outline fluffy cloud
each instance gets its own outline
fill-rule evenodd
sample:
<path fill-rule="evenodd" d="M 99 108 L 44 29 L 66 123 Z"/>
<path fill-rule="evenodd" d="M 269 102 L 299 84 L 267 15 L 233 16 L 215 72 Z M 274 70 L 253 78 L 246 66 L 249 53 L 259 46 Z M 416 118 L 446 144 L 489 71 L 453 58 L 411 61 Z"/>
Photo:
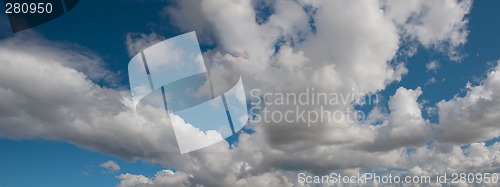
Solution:
<path fill-rule="evenodd" d="M 135 187 L 139 186 L 144 187 L 161 187 L 165 186 L 174 187 L 187 187 L 191 186 L 189 180 L 190 176 L 185 173 L 179 172 L 174 172 L 170 170 L 164 170 L 158 172 L 154 177 L 150 179 L 142 175 L 124 174 L 116 177 L 121 180 L 120 184 L 116 187 Z"/>
<path fill-rule="evenodd" d="M 137 33 L 127 33 L 126 38 L 126 44 L 129 56 L 132 57 L 136 55 L 140 52 L 148 47 L 157 43 L 164 40 L 165 38 L 156 34 L 156 33 L 147 34 Z"/>
<path fill-rule="evenodd" d="M 0 61 L 3 67 L 0 71 L 0 135 L 10 139 L 41 138 L 52 140 L 66 141 L 84 147 L 119 156 L 128 160 L 132 160 L 140 158 L 157 162 L 167 163 L 172 162 L 179 153 L 172 127 L 163 110 L 147 106 L 141 107 L 136 111 L 128 92 L 121 92 L 99 86 L 91 81 L 91 77 L 75 68 L 72 63 L 82 64 L 93 63 L 94 58 L 87 58 L 85 51 L 79 53 L 72 51 L 72 47 L 46 41 L 36 36 L 30 36 L 29 40 L 22 36 L 1 41 L 0 54 Z M 186 133 L 197 134 L 198 140 L 203 141 L 205 137 L 195 128 L 185 128 Z"/>
<path fill-rule="evenodd" d="M 108 171 L 113 172 L 117 172 L 122 168 L 115 162 L 110 160 L 110 161 L 105 162 L 100 165 L 100 167 L 101 167 L 107 170 Z"/>
<path fill-rule="evenodd" d="M 426 64 L 427 71 L 437 71 L 439 68 L 439 62 L 435 60 L 433 60 Z"/>
<path fill-rule="evenodd" d="M 485 143 L 471 143 L 468 148 L 462 148 L 456 145 L 451 146 L 449 145 L 435 145 L 427 147 L 420 147 L 415 150 L 415 152 L 407 156 L 403 159 L 402 164 L 407 166 L 410 168 L 419 168 L 418 170 L 424 174 L 429 175 L 433 175 L 437 173 L 446 173 L 470 171 L 495 173 L 500 172 L 500 162 L 499 158 L 500 154 L 499 150 L 500 144 L 498 143 L 490 146 L 486 146 Z"/>
<path fill-rule="evenodd" d="M 456 97 L 449 101 L 442 101 L 437 104 L 440 124 L 440 128 L 443 130 L 440 140 L 444 142 L 467 143 L 471 143 L 479 141 L 485 141 L 500 136 L 500 128 L 498 124 L 500 120 L 500 114 L 497 112 L 500 111 L 500 64 L 488 73 L 487 78 L 479 85 L 475 86 L 467 85 L 467 92 L 465 96 L 461 97 Z"/>
<path fill-rule="evenodd" d="M 375 142 L 367 145 L 369 150 L 390 150 L 405 147 L 415 147 L 424 144 L 428 139 L 432 133 L 429 121 L 423 119 L 420 105 L 417 101 L 418 97 L 423 93 L 419 87 L 415 90 L 410 90 L 400 87 L 394 95 L 390 97 L 389 104 L 390 113 L 386 118 L 381 126 L 377 126 L 377 132 L 379 133 Z"/>
<path fill-rule="evenodd" d="M 223 178 L 222 181 L 216 184 L 210 184 L 205 181 L 201 183 L 197 180 L 191 175 L 181 172 L 175 172 L 168 170 L 164 170 L 158 172 L 154 177 L 148 178 L 142 175 L 124 174 L 117 177 L 121 181 L 118 187 L 134 187 L 138 186 L 145 187 L 179 187 L 202 186 L 215 186 L 219 185 L 239 187 L 254 186 L 291 186 L 292 184 L 287 181 L 283 174 L 279 173 L 265 173 L 265 174 L 242 177 L 233 176 L 230 172 L 227 177 Z"/>
<path fill-rule="evenodd" d="M 456 52 L 456 47 L 463 45 L 467 40 L 468 31 L 466 27 L 468 21 L 464 16 L 469 13 L 472 6 L 472 0 L 459 1 L 453 0 L 441 0 L 437 1 L 429 0 L 413 0 L 409 1 L 385 0 L 381 0 L 384 6 L 385 14 L 394 21 L 404 36 L 415 39 L 426 47 L 430 47 L 434 46 L 447 53 L 452 59 L 459 60 L 460 54 Z"/>
<path fill-rule="evenodd" d="M 203 19 L 211 23 L 211 27 L 206 29 L 220 42 L 219 48 L 206 55 L 210 64 L 228 64 L 242 74 L 247 89 L 258 88 L 264 92 L 299 93 L 308 87 L 315 88 L 318 92 L 346 94 L 354 89 L 358 92 L 368 93 L 381 90 L 389 83 L 398 79 L 406 72 L 406 67 L 399 65 L 391 66 L 388 62 L 394 57 L 398 48 L 399 37 L 396 29 L 391 20 L 385 17 L 377 2 L 319 2 L 310 4 L 287 1 L 271 3 L 274 11 L 265 22 L 259 23 L 255 21 L 256 13 L 250 1 L 226 1 L 201 1 L 198 6 L 183 1 L 181 8 L 173 12 L 183 12 L 200 11 L 204 13 Z M 293 143 L 303 140 L 313 140 L 327 143 L 371 141 L 374 135 L 370 129 L 359 125 L 342 122 L 338 124 L 321 124 L 313 128 L 304 127 L 302 123 L 272 123 L 264 125 L 262 132 L 273 146 L 292 147 Z M 353 108 L 348 103 L 336 106 L 326 106 L 328 111 L 342 111 Z M 272 111 L 286 112 L 290 106 L 266 106 Z M 305 106 L 304 110 L 317 111 L 318 105 L 314 106 Z M 302 7 L 306 5 L 318 10 L 316 12 L 306 11 Z M 315 21 L 315 30 L 309 22 L 311 16 Z M 181 18 L 175 23 L 187 21 L 192 18 Z M 232 72 L 222 65 L 215 68 L 225 68 L 225 72 Z M 362 138 L 352 139 L 357 133 Z M 221 7 L 230 11 L 219 11 Z M 290 16 L 290 10 L 294 11 L 294 16 Z M 281 46 L 275 50 L 277 43 Z M 327 136 L 332 133 L 338 136 Z M 351 24 L 353 21 L 360 24 Z"/>
<path fill-rule="evenodd" d="M 58 58 L 72 53 L 71 47 L 60 45 L 55 45 L 38 37 L 30 36 L 29 41 L 24 37 L 16 37 L 1 41 L 0 54 L 0 61 L 4 67 L 0 70 L 0 136 L 12 139 L 22 139 L 41 138 L 49 140 L 64 141 L 86 148 L 118 156 L 127 160 L 141 159 L 197 174 L 197 183 L 215 186 L 234 183 L 238 178 L 236 165 L 231 171 L 236 173 L 226 180 L 217 180 L 226 176 L 226 168 L 232 166 L 233 160 L 232 153 L 227 142 L 221 142 L 208 148 L 180 156 L 172 127 L 166 117 L 163 109 L 148 107 L 134 109 L 133 103 L 127 94 L 110 89 L 101 87 L 93 83 L 90 78 L 80 71 L 71 67 L 71 63 L 85 63 L 93 59 L 79 58 L 83 61 L 68 61 L 64 58 Z M 186 134 L 193 134 L 195 144 L 211 136 L 203 136 L 197 128 L 185 128 Z M 75 51 L 72 55 L 80 55 Z M 219 155 L 229 155 L 223 158 Z M 130 180 L 143 180 L 139 178 Z M 112 167 L 108 162 L 107 166 Z"/>

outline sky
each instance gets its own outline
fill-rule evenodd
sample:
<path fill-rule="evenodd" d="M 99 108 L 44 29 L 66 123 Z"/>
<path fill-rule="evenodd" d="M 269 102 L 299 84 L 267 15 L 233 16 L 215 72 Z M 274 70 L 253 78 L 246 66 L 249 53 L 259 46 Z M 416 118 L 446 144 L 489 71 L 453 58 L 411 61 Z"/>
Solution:
<path fill-rule="evenodd" d="M 499 1 L 442 0 L 412 0 L 404 3 L 393 0 L 365 1 L 327 1 L 305 0 L 266 1 L 258 0 L 244 1 L 222 0 L 152 1 L 80 1 L 75 8 L 59 18 L 26 31 L 12 33 L 5 14 L 0 15 L 0 151 L 0 187 L 58 186 L 207 186 L 328 186 L 320 184 L 299 184 L 296 173 L 315 175 L 335 172 L 347 175 L 367 171 L 400 175 L 429 175 L 448 172 L 500 172 L 500 112 L 500 23 Z M 224 75 L 238 72 L 242 76 L 248 100 L 250 90 L 259 89 L 263 93 L 303 93 L 306 88 L 315 88 L 317 92 L 345 94 L 350 92 L 379 94 L 380 102 L 374 105 L 355 106 L 351 103 L 323 106 L 328 111 L 360 110 L 367 118 L 360 123 L 347 121 L 321 122 L 309 127 L 300 121 L 250 122 L 239 135 L 206 148 L 186 154 L 177 154 L 173 133 L 161 125 L 165 117 L 137 114 L 132 105 L 127 68 L 130 59 L 143 49 L 156 43 L 192 31 L 196 32 L 205 61 L 214 72 L 222 72 L 217 84 L 226 84 Z M 279 112 L 293 111 L 295 106 L 270 104 L 266 109 Z M 317 111 L 319 105 L 300 106 L 307 111 Z M 154 110 L 151 114 L 163 112 Z"/>

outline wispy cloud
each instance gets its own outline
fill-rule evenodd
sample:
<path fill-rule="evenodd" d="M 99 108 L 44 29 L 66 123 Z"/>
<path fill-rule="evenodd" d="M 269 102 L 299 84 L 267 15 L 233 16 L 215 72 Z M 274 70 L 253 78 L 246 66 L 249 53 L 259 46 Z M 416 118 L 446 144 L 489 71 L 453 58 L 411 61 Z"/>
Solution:
<path fill-rule="evenodd" d="M 429 62 L 426 65 L 427 71 L 432 71 L 437 72 L 438 68 L 439 70 L 440 65 L 438 61 L 434 60 Z"/>
<path fill-rule="evenodd" d="M 115 162 L 110 160 L 108 161 L 103 163 L 99 166 L 105 169 L 109 172 L 114 172 L 112 173 L 120 171 L 121 167 Z"/>

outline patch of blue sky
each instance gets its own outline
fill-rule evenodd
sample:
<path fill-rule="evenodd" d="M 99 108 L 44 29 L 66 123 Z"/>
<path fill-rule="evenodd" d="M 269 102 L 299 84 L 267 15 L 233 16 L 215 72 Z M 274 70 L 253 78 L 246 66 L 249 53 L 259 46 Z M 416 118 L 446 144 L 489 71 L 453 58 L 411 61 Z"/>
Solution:
<path fill-rule="evenodd" d="M 152 176 L 158 171 L 162 169 L 160 166 L 141 162 L 128 162 L 121 159 L 67 143 L 41 140 L 18 140 L 0 139 L 0 146 L 2 149 L 2 154 L 0 154 L 0 185 L 8 187 L 43 186 L 51 186 L 60 187 L 71 186 L 77 187 L 100 186 L 114 186 L 120 181 L 114 177 L 122 173 L 137 173 Z M 109 160 L 113 160 L 121 166 L 121 171 L 114 173 L 105 172 L 107 171 L 99 165 Z"/>

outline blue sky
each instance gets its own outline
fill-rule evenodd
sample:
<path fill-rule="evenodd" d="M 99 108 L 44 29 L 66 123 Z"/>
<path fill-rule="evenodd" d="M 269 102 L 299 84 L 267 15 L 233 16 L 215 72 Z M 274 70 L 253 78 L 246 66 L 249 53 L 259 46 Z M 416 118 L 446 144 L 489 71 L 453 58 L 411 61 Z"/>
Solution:
<path fill-rule="evenodd" d="M 152 175 L 161 170 L 161 166 L 145 163 L 141 161 L 133 162 L 128 162 L 118 158 L 75 146 L 67 143 L 39 140 L 27 140 L 15 141 L 3 139 L 0 142 L 2 148 L 7 151 L 2 153 L 2 158 L 0 162 L 2 166 L 0 173 L 2 177 L 2 186 L 69 186 L 79 186 L 83 187 L 90 186 L 115 186 L 119 181 L 113 177 L 118 173 L 110 173 L 105 169 L 100 167 L 101 164 L 111 159 L 121 166 L 122 172 L 128 172 L 133 173 L 137 172 Z M 31 176 L 29 180 L 26 176 Z"/>
<path fill-rule="evenodd" d="M 157 164 L 151 164 L 145 161 L 127 161 L 115 156 L 105 154 L 65 142 L 42 140 L 37 138 L 31 139 L 13 140 L 0 137 L 0 187 L 20 187 L 43 186 L 63 187 L 72 186 L 115 186 L 121 181 L 114 176 L 125 173 L 141 174 L 151 178 L 157 172 L 165 168 Z M 130 59 L 125 41 L 127 33 L 158 33 L 167 39 L 184 32 L 172 25 L 168 17 L 162 18 L 159 13 L 167 3 L 159 1 L 152 2 L 118 1 L 82 1 L 69 13 L 53 21 L 32 29 L 48 40 L 82 46 L 94 52 L 103 58 L 108 69 L 119 74 L 118 85 L 116 89 L 128 90 L 127 66 Z M 382 101 L 386 107 L 389 99 L 399 87 L 414 89 L 420 86 L 423 92 L 418 101 L 428 101 L 423 107 L 435 107 L 436 103 L 442 100 L 450 100 L 456 95 L 462 96 L 466 93 L 464 89 L 467 82 L 477 85 L 485 78 L 488 71 L 495 67 L 497 61 L 500 57 L 500 25 L 498 21 L 500 17 L 500 1 L 474 1 L 472 10 L 468 16 L 469 22 L 468 27 L 469 31 L 468 40 L 464 46 L 457 50 L 466 56 L 458 62 L 451 61 L 445 54 L 420 46 L 416 55 L 403 59 L 409 71 L 400 82 L 391 83 L 381 93 L 384 99 Z M 121 167 L 121 171 L 114 173 L 107 172 L 100 165 L 109 160 L 116 161 Z M 427 71 L 426 64 L 434 60 L 439 62 L 439 68 L 435 71 Z M 434 123 L 438 123 L 437 116 L 428 116 L 424 111 L 423 115 Z M 438 81 L 434 84 L 426 85 L 427 81 L 433 77 Z M 100 85 L 106 87 L 114 87 L 101 81 Z M 1 37 L 6 38 L 13 36 L 8 34 Z M 0 19 L 6 19 L 5 15 L 1 15 Z"/>

